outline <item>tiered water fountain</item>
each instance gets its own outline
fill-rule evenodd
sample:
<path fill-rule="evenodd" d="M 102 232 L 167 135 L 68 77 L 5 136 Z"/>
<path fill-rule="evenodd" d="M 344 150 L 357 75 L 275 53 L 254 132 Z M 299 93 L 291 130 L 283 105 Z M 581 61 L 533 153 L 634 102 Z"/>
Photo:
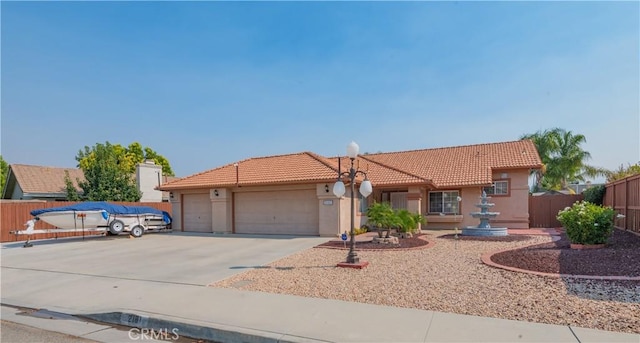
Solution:
<path fill-rule="evenodd" d="M 471 212 L 470 215 L 474 218 L 480 218 L 480 224 L 476 227 L 469 226 L 462 229 L 462 235 L 475 236 L 508 236 L 507 228 L 494 228 L 490 226 L 489 221 L 490 219 L 494 218 L 500 214 L 499 212 L 488 212 L 488 209 L 496 205 L 488 202 L 489 197 L 487 197 L 486 192 L 482 191 L 481 202 L 475 206 L 480 208 L 480 212 Z"/>

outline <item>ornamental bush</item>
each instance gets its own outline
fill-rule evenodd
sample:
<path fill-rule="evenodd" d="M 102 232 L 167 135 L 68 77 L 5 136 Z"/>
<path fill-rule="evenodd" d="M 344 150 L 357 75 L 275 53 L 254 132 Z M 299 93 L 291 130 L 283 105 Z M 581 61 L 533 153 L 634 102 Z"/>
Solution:
<path fill-rule="evenodd" d="M 571 243 L 578 244 L 602 244 L 606 243 L 612 232 L 615 212 L 612 208 L 598 205 L 585 201 L 573 203 L 573 207 L 568 207 L 563 210 L 559 211 L 557 218 L 566 229 L 566 233 Z"/>
<path fill-rule="evenodd" d="M 605 185 L 597 185 L 591 187 L 587 189 L 582 193 L 584 196 L 584 200 L 588 202 L 590 202 L 597 205 L 602 205 L 603 203 L 604 198 L 605 194 Z"/>

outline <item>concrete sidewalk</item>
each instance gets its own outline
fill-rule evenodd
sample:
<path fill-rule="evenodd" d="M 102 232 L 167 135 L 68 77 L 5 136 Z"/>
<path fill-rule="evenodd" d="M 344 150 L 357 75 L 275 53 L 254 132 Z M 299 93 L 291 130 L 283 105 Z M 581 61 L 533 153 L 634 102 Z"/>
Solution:
<path fill-rule="evenodd" d="M 120 281 L 117 289 L 112 286 L 113 280 L 74 275 L 56 275 L 56 283 L 64 284 L 75 283 L 83 286 L 52 289 L 48 292 L 33 292 L 33 288 L 3 290 L 2 303 L 83 316 L 103 322 L 117 324 L 135 324 L 170 331 L 174 329 L 183 336 L 205 339 L 218 342 L 597 342 L 640 342 L 640 335 L 610 332 L 573 327 L 542 324 L 373 305 L 332 300 L 214 288 L 193 285 L 161 284 L 150 287 L 144 281 L 132 280 Z M 20 279 L 26 281 L 36 278 L 41 271 L 3 269 L 3 278 Z"/>

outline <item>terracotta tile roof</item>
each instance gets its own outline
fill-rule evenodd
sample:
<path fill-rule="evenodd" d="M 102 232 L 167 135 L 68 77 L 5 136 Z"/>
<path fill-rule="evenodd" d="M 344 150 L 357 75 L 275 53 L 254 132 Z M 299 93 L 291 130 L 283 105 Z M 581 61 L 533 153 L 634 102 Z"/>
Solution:
<path fill-rule="evenodd" d="M 396 185 L 424 184 L 429 182 L 429 180 L 394 167 L 382 164 L 372 159 L 368 158 L 369 155 L 361 155 L 356 159 L 355 164 L 358 168 L 366 173 L 373 186 Z M 347 172 L 350 163 L 348 158 L 344 157 L 342 160 L 342 170 Z"/>
<path fill-rule="evenodd" d="M 504 142 L 441 148 L 365 155 L 363 158 L 377 162 L 382 165 L 406 172 L 417 177 L 430 180 L 434 186 L 439 188 L 457 186 L 482 185 L 492 183 L 492 170 L 524 168 L 531 169 L 540 168 L 542 164 L 534 144 L 529 139 L 520 141 Z"/>
<path fill-rule="evenodd" d="M 66 193 L 65 188 L 65 171 L 68 172 L 70 177 L 77 189 L 79 189 L 76 179 L 84 180 L 84 176 L 82 170 L 74 168 L 68 168 L 50 167 L 29 165 L 17 164 L 11 164 L 10 168 L 16 179 L 22 189 L 23 193 L 36 193 L 40 194 L 51 193 Z"/>
<path fill-rule="evenodd" d="M 359 169 L 365 171 L 374 186 L 392 185 L 429 184 L 439 187 L 482 185 L 492 183 L 492 170 L 500 169 L 531 168 L 541 168 L 541 162 L 534 144 L 528 140 L 431 149 L 363 155 L 359 156 L 355 162 Z M 230 164 L 170 182 L 161 186 L 161 190 L 173 190 L 194 188 L 223 187 L 243 185 L 289 184 L 310 182 L 332 182 L 337 178 L 338 157 L 327 158 L 308 152 L 294 154 L 253 158 L 237 162 L 237 170 L 235 164 Z M 347 171 L 350 163 L 348 157 L 341 157 L 341 171 Z"/>
<path fill-rule="evenodd" d="M 315 182 L 327 182 L 337 179 L 337 163 L 328 159 L 309 152 L 247 159 L 233 164 L 228 164 L 224 166 L 193 175 L 162 185 L 160 189 L 165 190 L 212 187 L 221 187 L 238 185 L 258 185 Z"/>

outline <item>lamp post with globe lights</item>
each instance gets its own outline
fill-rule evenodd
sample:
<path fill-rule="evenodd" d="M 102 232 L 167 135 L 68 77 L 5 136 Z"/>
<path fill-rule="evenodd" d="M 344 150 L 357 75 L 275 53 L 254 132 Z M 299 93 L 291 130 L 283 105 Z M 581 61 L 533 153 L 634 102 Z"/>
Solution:
<path fill-rule="evenodd" d="M 368 179 L 366 173 L 355 168 L 354 164 L 359 152 L 359 147 L 355 142 L 351 142 L 347 147 L 347 155 L 350 160 L 350 168 L 348 172 L 342 172 L 340 166 L 340 158 L 338 159 L 339 163 L 338 172 L 338 179 L 333 188 L 334 195 L 340 198 L 345 194 L 346 190 L 343 179 L 349 182 L 350 188 L 351 213 L 350 242 L 349 252 L 347 256 L 346 263 L 341 263 L 337 266 L 362 268 L 369 263 L 361 262 L 355 251 L 355 182 L 357 175 L 363 175 L 365 179 L 361 184 L 359 190 L 362 195 L 366 198 L 372 193 L 372 184 Z"/>

